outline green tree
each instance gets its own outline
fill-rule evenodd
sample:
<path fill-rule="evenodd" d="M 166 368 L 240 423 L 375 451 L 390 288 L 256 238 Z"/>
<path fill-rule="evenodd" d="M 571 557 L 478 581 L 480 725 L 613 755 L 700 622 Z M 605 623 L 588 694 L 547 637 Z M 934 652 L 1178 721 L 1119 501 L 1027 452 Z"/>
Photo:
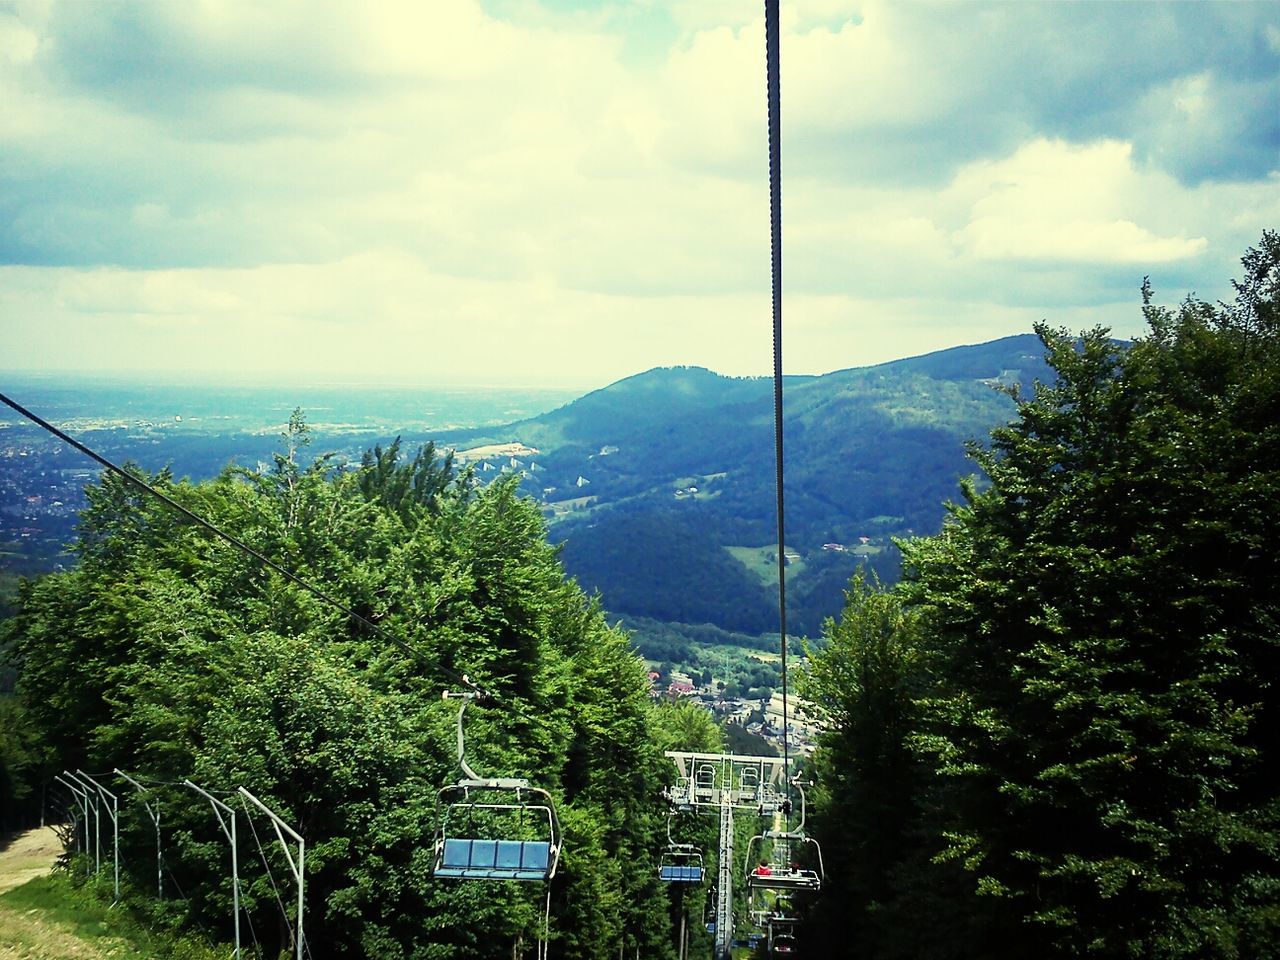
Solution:
<path fill-rule="evenodd" d="M 889 597 L 857 586 L 827 651 L 815 658 L 812 692 L 834 718 L 815 763 L 823 776 L 815 828 L 828 838 L 836 868 L 831 889 L 853 897 L 855 937 L 866 936 L 878 956 L 1273 957 L 1280 941 L 1280 796 L 1268 771 L 1277 756 L 1277 559 L 1280 483 L 1280 238 L 1269 232 L 1247 256 L 1235 303 L 1214 305 L 1190 297 L 1174 310 L 1157 307 L 1144 284 L 1147 335 L 1125 346 L 1099 328 L 1080 337 L 1038 326 L 1055 379 L 1018 398 L 1017 418 L 969 451 L 986 478 L 965 483 L 941 534 L 904 543 L 904 578 Z M 927 915 L 951 945 L 925 947 L 910 920 Z M 891 841 L 855 835 L 879 817 Z"/>
<path fill-rule="evenodd" d="M 960 870 L 953 864 L 932 861 L 942 846 L 931 832 L 947 800 L 938 789 L 933 767 L 912 749 L 925 711 L 920 701 L 927 689 L 928 675 L 918 613 L 904 605 L 903 595 L 857 577 L 846 592 L 842 617 L 826 625 L 824 646 L 810 653 L 809 669 L 800 675 L 801 694 L 819 710 L 825 724 L 812 765 L 812 833 L 821 846 L 827 871 L 826 887 L 810 911 L 806 939 L 811 949 L 831 957 L 942 958 L 987 956 L 978 920 L 984 909 L 967 890 Z"/>
<path fill-rule="evenodd" d="M 542 891 L 530 885 L 435 882 L 429 876 L 438 787 L 457 778 L 453 705 L 440 701 L 444 670 L 469 674 L 498 697 L 468 715 L 469 754 L 479 770 L 526 778 L 554 793 L 566 826 L 565 859 L 553 889 L 552 938 L 561 957 L 610 957 L 621 947 L 660 959 L 671 954 L 667 902 L 656 878 L 665 809 L 658 793 L 665 762 L 649 728 L 648 678 L 626 639 L 564 574 L 537 509 L 507 480 L 474 490 L 428 450 L 401 466 L 398 447 L 372 452 L 357 471 L 336 469 L 326 457 L 302 463 L 306 421 L 296 413 L 273 468 L 260 474 L 230 469 L 207 483 L 175 482 L 167 473 L 145 478 L 172 497 L 404 640 L 408 652 L 173 514 L 114 475 L 90 488 L 77 569 L 27 585 L 10 629 L 25 711 L 61 766 L 129 770 L 149 778 L 164 795 L 167 868 L 189 922 L 227 936 L 226 846 L 205 804 L 175 784 L 188 777 L 214 790 L 244 785 L 300 826 L 308 842 L 308 928 L 314 957 L 502 957 L 531 942 L 541 924 Z M 288 944 L 273 885 L 288 873 L 274 848 L 259 853 L 241 833 L 245 909 L 267 953 Z M 153 839 L 137 805 L 126 802 L 125 864 L 153 863 Z"/>
<path fill-rule="evenodd" d="M 918 741 L 956 790 L 944 828 L 948 855 L 963 863 L 995 906 L 1000 942 L 1016 955 L 1047 951 L 1066 956 L 1273 956 L 1276 938 L 1278 792 L 1266 782 L 1266 760 L 1275 758 L 1276 559 L 1265 547 L 1280 531 L 1274 504 L 1280 487 L 1280 341 L 1274 315 L 1280 244 L 1268 233 L 1261 251 L 1250 251 L 1236 304 L 1216 306 L 1189 298 L 1175 311 L 1154 307 L 1144 286 L 1144 309 L 1151 333 L 1126 349 L 1097 329 L 1079 339 L 1039 326 L 1057 381 L 1019 404 L 1017 421 L 993 433 L 990 447 L 972 449 L 990 484 L 968 484 L 942 535 L 906 546 L 904 596 L 924 622 L 932 680 Z"/>

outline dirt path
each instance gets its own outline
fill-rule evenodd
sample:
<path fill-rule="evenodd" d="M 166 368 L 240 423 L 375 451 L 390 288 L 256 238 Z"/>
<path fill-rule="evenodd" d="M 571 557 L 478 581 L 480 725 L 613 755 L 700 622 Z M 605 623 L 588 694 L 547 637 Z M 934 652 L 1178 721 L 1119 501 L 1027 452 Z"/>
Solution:
<path fill-rule="evenodd" d="M 62 846 L 52 827 L 33 829 L 18 835 L 0 851 L 0 893 L 21 885 L 34 878 L 49 873 L 55 862 L 62 852 Z"/>
<path fill-rule="evenodd" d="M 207 947 L 187 941 L 176 943 L 171 937 L 158 935 L 122 909 L 117 911 L 109 905 L 109 879 L 105 880 L 98 896 L 77 889 L 67 876 L 51 871 L 63 849 L 52 829 L 40 829 L 16 836 L 0 850 L 0 960 L 169 960 L 176 955 L 195 960 L 224 960 L 231 950 Z"/>

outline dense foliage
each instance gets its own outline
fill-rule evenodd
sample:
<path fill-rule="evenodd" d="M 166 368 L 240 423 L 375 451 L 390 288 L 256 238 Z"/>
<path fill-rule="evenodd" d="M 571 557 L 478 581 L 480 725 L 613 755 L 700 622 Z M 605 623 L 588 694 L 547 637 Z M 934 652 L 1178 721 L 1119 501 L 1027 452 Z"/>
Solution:
<path fill-rule="evenodd" d="M 835 879 L 815 917 L 823 952 L 832 956 L 1258 958 L 1280 954 L 1280 800 L 1273 769 L 1278 755 L 1277 647 L 1280 468 L 1280 235 L 1270 233 L 1246 256 L 1234 303 L 1216 305 L 1189 298 L 1176 310 L 1158 308 L 1143 288 L 1149 334 L 1125 349 L 1098 329 L 1078 338 L 1040 327 L 1056 379 L 1019 400 L 1017 419 L 971 452 L 988 481 L 967 485 L 940 535 L 906 543 L 904 579 L 891 593 L 857 586 L 813 669 L 810 690 L 834 721 L 817 759 L 822 779 L 818 821 Z"/>
<path fill-rule="evenodd" d="M 566 580 L 537 509 L 504 480 L 482 488 L 429 448 L 403 462 L 398 445 L 370 452 L 357 468 L 305 460 L 307 425 L 296 415 L 272 466 L 260 473 L 231 469 L 196 485 L 161 474 L 145 478 L 180 503 L 328 591 L 343 604 L 403 640 L 411 650 L 396 647 L 111 474 L 92 487 L 79 529 L 78 567 L 25 585 L 7 637 L 27 717 L 53 756 L 53 769 L 127 770 L 151 786 L 162 807 L 168 908 L 227 941 L 232 930 L 227 846 L 206 803 L 178 783 L 187 778 L 216 792 L 243 785 L 279 812 L 307 838 L 308 945 L 312 957 L 505 957 L 531 947 L 540 923 L 542 885 L 432 881 L 428 875 L 438 787 L 458 778 L 454 738 L 455 704 L 439 697 L 448 682 L 436 665 L 471 676 L 498 696 L 468 713 L 468 761 L 483 774 L 526 777 L 555 795 L 566 837 L 560 873 L 552 887 L 552 954 L 565 957 L 666 956 L 672 951 L 671 909 L 656 876 L 666 813 L 659 791 L 669 770 L 658 741 L 705 740 L 707 731 L 653 712 L 643 663 L 574 584 Z M 269 957 L 288 945 L 292 882 L 267 822 L 243 808 L 239 840 L 248 931 Z M 154 831 L 140 804 L 126 795 L 123 860 L 136 888 L 155 888 Z"/>

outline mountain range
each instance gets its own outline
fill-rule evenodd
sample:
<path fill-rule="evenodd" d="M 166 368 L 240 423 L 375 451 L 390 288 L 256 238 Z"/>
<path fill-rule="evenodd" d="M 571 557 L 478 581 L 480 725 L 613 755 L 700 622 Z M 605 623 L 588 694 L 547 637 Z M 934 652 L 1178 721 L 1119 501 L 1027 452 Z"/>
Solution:
<path fill-rule="evenodd" d="M 499 427 L 458 432 L 437 438 L 481 473 L 517 472 L 524 491 L 541 502 L 566 567 L 615 616 L 674 624 L 709 624 L 727 631 L 761 635 L 778 629 L 773 388 L 771 378 L 727 378 L 696 366 L 652 369 L 586 395 L 548 413 Z M 961 477 L 975 472 L 964 446 L 1012 417 L 1015 406 L 1007 388 L 1048 376 L 1040 341 L 1030 333 L 888 363 L 784 380 L 785 500 L 789 624 L 794 632 L 817 634 L 824 618 L 838 614 L 849 577 L 863 564 L 888 581 L 897 577 L 895 538 L 936 532 Z"/>
<path fill-rule="evenodd" d="M 635 631 L 642 647 L 655 632 L 715 643 L 727 630 L 739 644 L 778 630 L 773 389 L 771 378 L 728 378 L 697 367 L 652 369 L 579 397 L 549 412 L 496 426 L 458 429 L 423 421 L 457 415 L 455 397 L 405 393 L 308 394 L 214 391 L 202 399 L 174 389 L 101 388 L 28 384 L 36 408 L 47 409 L 103 455 L 199 479 L 213 475 L 231 459 L 249 466 L 268 461 L 280 428 L 262 427 L 303 399 L 315 423 L 316 451 L 336 452 L 335 462 L 357 463 L 361 451 L 401 433 L 408 449 L 429 439 L 454 450 L 485 480 L 510 472 L 541 505 L 567 570 Z M 964 447 L 1013 415 L 1014 403 L 1005 388 L 1048 375 L 1037 337 L 1022 335 L 873 366 L 785 379 L 784 399 L 787 586 L 789 631 L 814 635 L 841 608 L 844 589 L 860 564 L 889 581 L 899 574 L 895 538 L 936 532 L 960 478 L 974 471 Z M 0 601 L 18 576 L 62 564 L 93 465 L 31 426 L 16 421 L 2 426 L 8 458 L 0 458 Z M 481 403 L 489 413 L 522 405 L 504 394 Z"/>

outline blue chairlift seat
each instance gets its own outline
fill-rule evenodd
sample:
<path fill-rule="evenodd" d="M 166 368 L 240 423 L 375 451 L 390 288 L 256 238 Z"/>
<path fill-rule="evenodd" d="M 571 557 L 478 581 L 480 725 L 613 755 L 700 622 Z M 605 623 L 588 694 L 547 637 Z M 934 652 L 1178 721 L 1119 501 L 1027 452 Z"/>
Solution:
<path fill-rule="evenodd" d="M 527 779 L 511 777 L 481 778 L 465 760 L 464 715 L 468 704 L 484 694 L 464 677 L 471 690 L 458 694 L 444 693 L 445 700 L 452 697 L 461 701 L 457 716 L 458 762 L 464 777 L 438 792 L 438 814 L 433 853 L 432 876 L 439 879 L 547 882 L 555 876 L 561 847 L 561 834 L 552 796 L 544 789 L 531 786 Z M 547 840 L 516 839 L 512 836 L 545 836 Z M 544 918 L 544 935 L 549 921 L 550 898 Z M 479 838 L 476 833 L 490 833 L 489 837 Z"/>
<path fill-rule="evenodd" d="M 701 883 L 704 876 L 704 870 L 702 866 L 697 864 L 662 864 L 660 868 L 660 879 L 667 882 L 688 883 Z"/>
<path fill-rule="evenodd" d="M 659 879 L 665 882 L 698 884 L 703 881 L 705 874 L 702 855 L 696 846 L 688 844 L 679 844 L 672 842 L 661 856 L 659 867 Z M 670 837 L 670 825 L 667 831 Z"/>
<path fill-rule="evenodd" d="M 522 841 L 450 838 L 443 841 L 433 873 L 438 878 L 459 879 L 546 881 L 551 874 L 551 843 L 544 841 Z"/>

